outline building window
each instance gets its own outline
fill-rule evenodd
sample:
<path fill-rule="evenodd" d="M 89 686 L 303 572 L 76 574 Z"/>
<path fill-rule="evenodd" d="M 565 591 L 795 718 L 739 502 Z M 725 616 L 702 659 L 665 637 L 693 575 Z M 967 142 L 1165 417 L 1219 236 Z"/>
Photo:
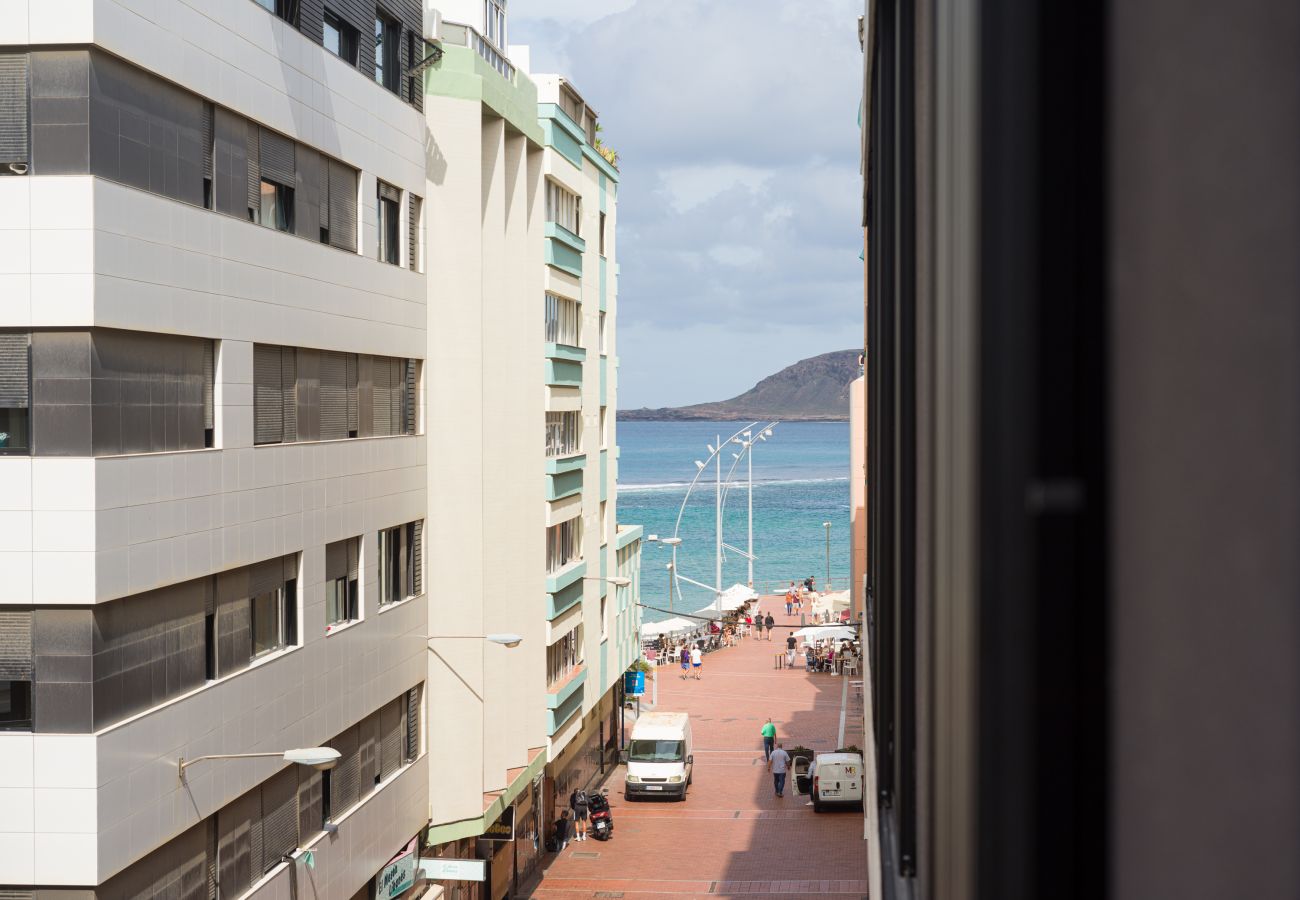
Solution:
<path fill-rule="evenodd" d="M 28 731 L 32 730 L 32 712 L 31 705 L 32 685 L 30 680 L 10 679 L 12 680 L 0 680 L 0 730 L 19 730 Z"/>
<path fill-rule="evenodd" d="M 258 224 L 286 232 L 293 231 L 294 226 L 293 211 L 293 188 L 263 179 L 260 184 L 260 203 L 256 218 Z"/>
<path fill-rule="evenodd" d="M 606 256 L 606 225 L 607 217 L 605 212 L 599 212 L 599 253 L 602 257 Z"/>
<path fill-rule="evenodd" d="M 581 199 L 575 194 L 553 181 L 547 180 L 546 185 L 546 220 L 564 228 L 576 236 L 580 236 L 581 208 Z"/>
<path fill-rule="evenodd" d="M 326 631 L 360 618 L 359 571 L 360 537 L 347 539 L 326 545 Z"/>
<path fill-rule="evenodd" d="M 582 126 L 583 112 L 582 103 L 577 96 L 567 89 L 562 88 L 560 92 L 560 107 L 576 125 Z"/>
<path fill-rule="evenodd" d="M 581 414 L 576 411 L 567 411 L 563 412 L 546 412 L 546 457 L 560 457 L 581 453 Z"/>
<path fill-rule="evenodd" d="M 375 19 L 374 34 L 375 80 L 394 93 L 400 92 L 400 74 L 399 43 L 401 27 L 398 23 L 382 14 L 377 14 Z"/>
<path fill-rule="evenodd" d="M 421 231 L 422 215 L 422 198 L 408 191 L 408 268 L 413 271 L 424 272 L 424 263 L 422 251 L 423 244 Z"/>
<path fill-rule="evenodd" d="M 379 531 L 378 548 L 379 603 L 381 607 L 413 597 L 422 592 L 422 521 L 397 526 Z"/>
<path fill-rule="evenodd" d="M 548 688 L 555 686 L 569 676 L 580 663 L 582 625 L 579 625 L 547 648 L 547 662 Z"/>
<path fill-rule="evenodd" d="M 29 433 L 30 411 L 30 339 L 26 333 L 0 333 L 0 453 L 26 453 L 30 446 Z"/>
<path fill-rule="evenodd" d="M 484 0 L 484 35 L 497 49 L 503 52 L 507 52 L 507 34 L 506 29 L 507 19 L 506 14 L 507 0 Z"/>
<path fill-rule="evenodd" d="M 545 296 L 545 342 L 580 347 L 581 305 L 573 300 L 547 292 Z"/>
<path fill-rule="evenodd" d="M 401 191 L 382 181 L 377 181 L 378 211 L 378 257 L 380 261 L 395 265 L 400 265 L 400 225 Z"/>
<path fill-rule="evenodd" d="M 610 442 L 609 438 L 608 423 L 608 407 L 602 406 L 599 413 L 600 446 L 603 449 L 607 448 Z"/>
<path fill-rule="evenodd" d="M 598 317 L 598 340 L 599 352 L 602 356 L 608 354 L 606 323 L 606 311 L 600 311 Z"/>
<path fill-rule="evenodd" d="M 608 635 L 607 604 L 607 596 L 600 597 L 600 615 L 601 637 L 602 641 L 606 639 Z"/>
<path fill-rule="evenodd" d="M 547 572 L 553 573 L 577 560 L 581 554 L 581 518 L 575 518 L 547 528 Z"/>
<path fill-rule="evenodd" d="M 299 0 L 255 0 L 258 4 L 285 21 L 297 27 L 299 19 Z"/>
<path fill-rule="evenodd" d="M 279 588 L 257 594 L 249 599 L 250 615 L 250 628 L 252 641 L 251 658 L 256 658 L 290 646 L 295 636 L 291 634 L 288 589 L 287 583 L 285 588 Z"/>
<path fill-rule="evenodd" d="M 357 30 L 334 13 L 327 9 L 324 13 L 324 44 L 325 48 L 354 67 L 358 65 L 358 55 L 359 43 Z"/>

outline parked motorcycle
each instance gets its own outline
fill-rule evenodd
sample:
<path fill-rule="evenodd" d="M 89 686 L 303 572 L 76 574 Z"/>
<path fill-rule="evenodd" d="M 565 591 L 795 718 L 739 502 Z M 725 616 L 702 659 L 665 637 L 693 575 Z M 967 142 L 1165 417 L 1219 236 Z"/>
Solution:
<path fill-rule="evenodd" d="M 612 837 L 613 826 L 613 817 L 607 797 L 609 788 L 603 788 L 600 793 L 592 795 L 589 800 L 589 806 L 590 822 L 589 831 L 595 839 L 603 841 Z"/>

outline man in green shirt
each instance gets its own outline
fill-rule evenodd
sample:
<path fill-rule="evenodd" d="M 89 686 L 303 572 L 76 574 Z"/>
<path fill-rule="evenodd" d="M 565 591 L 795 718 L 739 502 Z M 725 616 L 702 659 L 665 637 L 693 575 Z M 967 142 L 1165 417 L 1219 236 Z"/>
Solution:
<path fill-rule="evenodd" d="M 761 733 L 764 747 L 765 759 L 770 759 L 772 753 L 774 748 L 776 729 L 770 717 L 769 717 L 761 729 Z"/>

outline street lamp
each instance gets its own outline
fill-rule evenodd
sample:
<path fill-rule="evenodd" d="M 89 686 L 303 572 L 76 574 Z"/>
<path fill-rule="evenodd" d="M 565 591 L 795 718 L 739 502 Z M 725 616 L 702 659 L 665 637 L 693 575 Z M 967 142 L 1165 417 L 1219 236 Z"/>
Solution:
<path fill-rule="evenodd" d="M 483 640 L 512 648 L 517 647 L 523 639 L 520 635 L 512 633 L 492 633 L 484 635 L 440 635 L 429 638 L 429 643 L 435 640 L 458 639 Z"/>
<path fill-rule="evenodd" d="M 310 767 L 320 771 L 324 771 L 333 768 L 341 757 L 341 753 L 333 748 L 325 747 L 314 747 L 288 750 L 284 751 L 203 755 L 186 761 L 183 756 L 178 759 L 178 777 L 182 784 L 185 780 L 185 769 L 189 766 L 202 761 L 216 759 L 257 758 L 279 757 L 284 761 Z"/>
<path fill-rule="evenodd" d="M 598 576 L 584 576 L 582 580 L 588 580 L 604 582 L 611 584 L 618 588 L 629 587 L 632 579 L 622 576 L 602 577 Z"/>
<path fill-rule="evenodd" d="M 667 566 L 669 574 L 668 584 L 669 604 L 669 611 L 673 612 L 673 596 L 676 574 L 676 549 L 682 542 L 681 537 L 669 537 L 661 538 L 657 535 L 649 535 L 646 541 L 661 543 L 671 548 L 672 560 Z M 681 590 L 678 588 L 679 596 Z"/>
<path fill-rule="evenodd" d="M 826 533 L 826 577 L 824 590 L 829 592 L 831 588 L 830 577 L 830 532 L 832 523 L 828 521 L 823 523 Z"/>

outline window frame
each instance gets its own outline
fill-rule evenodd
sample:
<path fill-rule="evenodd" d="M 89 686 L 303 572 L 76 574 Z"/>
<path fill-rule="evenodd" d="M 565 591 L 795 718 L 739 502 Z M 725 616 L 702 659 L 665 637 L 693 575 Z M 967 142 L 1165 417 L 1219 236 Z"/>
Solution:
<path fill-rule="evenodd" d="M 264 658 L 292 646 L 289 642 L 286 625 L 288 616 L 287 600 L 288 582 L 286 584 L 268 591 L 264 591 L 248 597 L 250 621 L 249 627 L 250 641 L 250 661 Z M 258 628 L 259 620 L 258 607 L 260 599 L 270 597 L 270 614 L 275 634 L 273 643 L 259 650 Z"/>
<path fill-rule="evenodd" d="M 377 7 L 375 13 L 374 28 L 375 50 L 375 81 L 386 89 L 400 97 L 401 85 L 401 72 L 400 49 L 402 28 L 400 22 L 381 7 Z"/>
<path fill-rule="evenodd" d="M 326 50 L 356 69 L 359 64 L 359 51 L 360 43 L 358 30 L 341 16 L 326 6 L 323 13 L 323 29 L 322 44 Z M 329 33 L 331 29 L 337 37 L 337 48 L 330 46 Z"/>
<path fill-rule="evenodd" d="M 417 520 L 378 530 L 377 543 L 378 608 L 382 610 L 418 596 L 416 589 L 415 550 Z"/>
<path fill-rule="evenodd" d="M 547 458 L 562 458 L 583 454 L 583 433 L 581 412 L 577 411 L 546 411 L 545 416 L 545 426 L 546 430 L 545 451 Z"/>
<path fill-rule="evenodd" d="M 547 290 L 544 296 L 544 335 L 546 343 L 582 348 L 582 306 L 580 302 Z"/>
<path fill-rule="evenodd" d="M 294 234 L 295 225 L 294 208 L 294 188 L 268 178 L 259 176 L 261 185 L 260 196 L 260 203 L 254 222 L 260 226 L 284 233 Z M 274 189 L 269 193 L 275 197 L 275 211 L 279 221 L 267 222 L 266 201 L 268 195 L 267 186 Z"/>
<path fill-rule="evenodd" d="M 383 191 L 385 186 L 401 195 L 401 190 L 377 178 L 377 248 L 379 261 L 392 265 L 401 266 L 401 202 L 384 196 Z"/>
<path fill-rule="evenodd" d="M 9 694 L 13 695 L 14 685 L 25 685 L 25 690 L 22 695 L 24 699 L 22 705 L 24 715 L 21 719 L 12 715 L 0 712 L 0 732 L 34 732 L 34 685 L 32 679 L 2 679 L 0 684 L 9 685 Z"/>

